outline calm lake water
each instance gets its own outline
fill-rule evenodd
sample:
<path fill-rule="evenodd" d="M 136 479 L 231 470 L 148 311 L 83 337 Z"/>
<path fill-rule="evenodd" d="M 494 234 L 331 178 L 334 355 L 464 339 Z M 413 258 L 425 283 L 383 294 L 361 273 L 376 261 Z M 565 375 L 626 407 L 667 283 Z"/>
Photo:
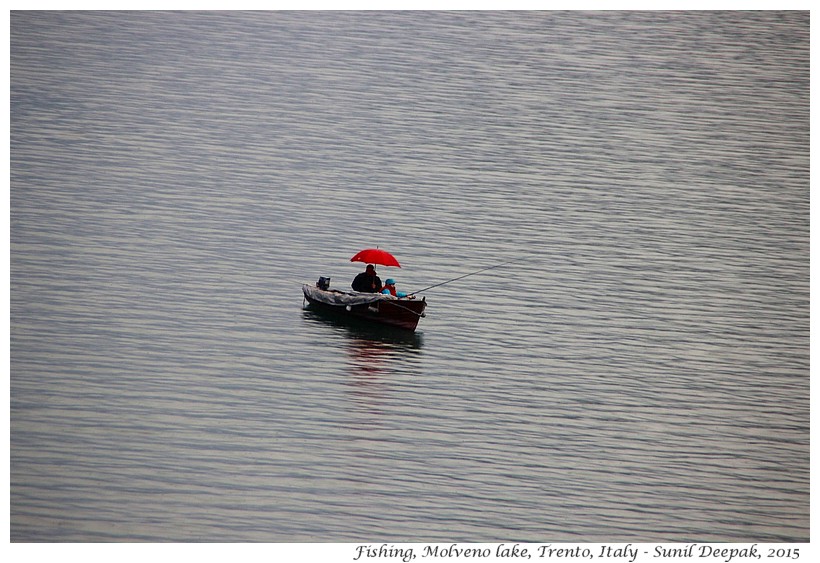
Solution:
<path fill-rule="evenodd" d="M 16 542 L 203 541 L 250 542 L 691 542 L 804 542 L 809 540 L 809 12 L 370 12 L 11 12 L 11 540 Z M 327 275 L 342 290 L 363 267 L 348 260 L 357 250 L 378 246 L 392 252 L 404 267 L 378 270 L 408 292 L 513 259 L 511 264 L 429 290 L 427 316 L 411 336 L 336 323 L 303 308 L 301 285 Z"/>

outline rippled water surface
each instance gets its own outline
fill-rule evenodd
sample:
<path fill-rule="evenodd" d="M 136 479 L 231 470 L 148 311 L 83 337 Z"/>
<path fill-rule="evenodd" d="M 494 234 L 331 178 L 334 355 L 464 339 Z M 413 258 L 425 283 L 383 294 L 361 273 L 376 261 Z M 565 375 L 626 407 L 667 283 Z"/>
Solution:
<path fill-rule="evenodd" d="M 809 541 L 809 12 L 625 13 L 13 12 L 11 16 L 11 538 L 15 541 L 645 541 Z M 341 324 L 304 309 L 300 284 L 325 275 L 343 289 L 362 268 L 347 261 L 357 250 L 377 245 L 397 255 L 403 268 L 379 270 L 408 292 L 510 260 L 517 262 L 426 291 L 429 313 L 412 336 Z"/>

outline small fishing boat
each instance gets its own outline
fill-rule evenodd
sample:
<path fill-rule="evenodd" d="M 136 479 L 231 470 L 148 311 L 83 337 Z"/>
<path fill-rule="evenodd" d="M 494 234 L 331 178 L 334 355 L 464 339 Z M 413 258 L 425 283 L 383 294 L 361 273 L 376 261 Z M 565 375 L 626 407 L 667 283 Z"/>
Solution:
<path fill-rule="evenodd" d="M 421 318 L 425 317 L 426 297 L 418 299 L 414 296 L 420 293 L 471 276 L 518 261 L 520 257 L 503 263 L 494 265 L 434 284 L 409 294 L 396 292 L 397 296 L 385 293 L 345 292 L 330 288 L 330 278 L 321 276 L 316 284 L 303 284 L 304 297 L 311 307 L 319 311 L 331 313 L 341 316 L 361 319 L 369 323 L 378 323 L 412 331 L 415 330 Z M 377 247 L 363 250 L 352 257 L 350 262 L 363 262 L 401 268 L 401 266 L 394 256 Z"/>
<path fill-rule="evenodd" d="M 367 322 L 393 326 L 414 332 L 420 319 L 425 316 L 426 298 L 416 299 L 414 295 L 406 296 L 393 290 L 398 296 L 387 293 L 375 293 L 355 291 L 345 292 L 330 288 L 330 278 L 321 276 L 315 285 L 303 284 L 303 291 L 305 299 L 313 309 L 341 316 L 361 319 Z M 402 268 L 397 259 L 391 254 L 377 247 L 363 250 L 354 255 L 349 261 Z M 356 279 L 352 285 L 356 288 Z"/>
<path fill-rule="evenodd" d="M 303 290 L 304 296 L 309 305 L 317 310 L 337 315 L 361 319 L 371 322 L 397 327 L 414 332 L 420 319 L 425 316 L 426 302 L 426 296 L 421 299 L 409 298 L 398 298 L 388 294 L 375 293 L 345 292 L 329 288 L 329 278 L 322 277 L 315 285 L 303 284 Z"/>

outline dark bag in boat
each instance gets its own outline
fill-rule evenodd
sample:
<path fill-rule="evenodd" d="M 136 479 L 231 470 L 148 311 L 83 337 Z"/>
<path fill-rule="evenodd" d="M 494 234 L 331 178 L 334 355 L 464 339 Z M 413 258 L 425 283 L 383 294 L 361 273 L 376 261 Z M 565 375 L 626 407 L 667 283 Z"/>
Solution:
<path fill-rule="evenodd" d="M 319 289 L 324 290 L 328 290 L 330 286 L 331 277 L 319 277 L 319 279 L 316 285 Z"/>

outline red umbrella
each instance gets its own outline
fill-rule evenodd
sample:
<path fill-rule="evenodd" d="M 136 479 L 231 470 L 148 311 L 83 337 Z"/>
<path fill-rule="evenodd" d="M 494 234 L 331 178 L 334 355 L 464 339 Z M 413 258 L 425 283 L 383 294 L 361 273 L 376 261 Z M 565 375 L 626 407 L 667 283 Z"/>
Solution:
<path fill-rule="evenodd" d="M 360 262 L 390 266 L 401 267 L 399 263 L 395 257 L 386 251 L 377 248 L 375 249 L 366 249 L 359 252 L 349 261 L 354 262 Z"/>

